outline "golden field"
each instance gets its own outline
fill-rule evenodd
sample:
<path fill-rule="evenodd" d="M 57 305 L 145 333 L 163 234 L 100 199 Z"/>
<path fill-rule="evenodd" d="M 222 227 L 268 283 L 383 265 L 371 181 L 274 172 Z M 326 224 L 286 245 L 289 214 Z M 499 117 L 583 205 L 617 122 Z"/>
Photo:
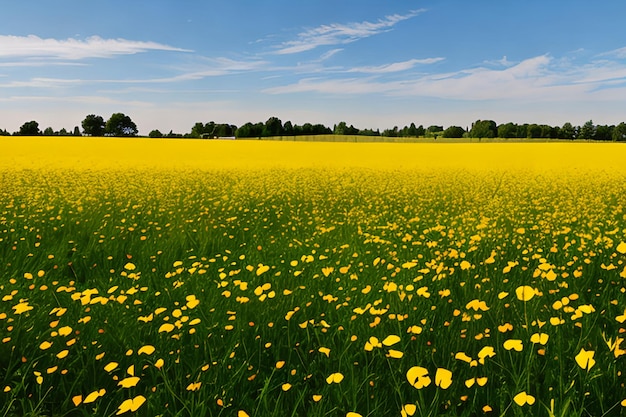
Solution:
<path fill-rule="evenodd" d="M 615 416 L 626 411 L 626 146 L 612 143 L 342 143 L 16 137 L 1 139 L 0 174 L 0 416 L 162 415 L 167 416 L 498 416 Z"/>

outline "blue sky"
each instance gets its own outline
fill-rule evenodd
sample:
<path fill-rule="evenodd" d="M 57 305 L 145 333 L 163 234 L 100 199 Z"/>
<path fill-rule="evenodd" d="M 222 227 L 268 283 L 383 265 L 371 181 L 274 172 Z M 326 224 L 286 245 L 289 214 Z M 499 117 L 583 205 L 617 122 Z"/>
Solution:
<path fill-rule="evenodd" d="M 92 113 L 108 118 L 114 112 L 124 112 L 136 122 L 142 135 L 153 129 L 188 133 L 195 122 L 242 123 L 264 121 L 273 116 L 300 124 L 307 122 L 332 125 L 343 120 L 360 128 L 382 129 L 411 124 L 469 126 L 474 120 L 490 118 L 498 122 L 562 124 L 567 121 L 580 125 L 592 118 L 596 124 L 615 124 L 626 120 L 626 31 L 623 23 L 626 1 L 541 0 L 508 1 L 484 0 L 274 0 L 270 1 L 114 0 L 93 3 L 82 0 L 0 0 L 2 11 L 0 31 L 0 128 L 13 132 L 26 121 L 37 120 L 42 128 L 71 129 Z"/>

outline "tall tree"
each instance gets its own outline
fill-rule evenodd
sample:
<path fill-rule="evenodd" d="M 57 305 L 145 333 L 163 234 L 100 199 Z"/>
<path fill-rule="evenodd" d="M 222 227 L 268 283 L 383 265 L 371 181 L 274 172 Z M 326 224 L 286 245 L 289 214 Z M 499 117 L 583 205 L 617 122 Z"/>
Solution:
<path fill-rule="evenodd" d="M 473 124 L 469 133 L 469 137 L 476 138 L 492 138 L 496 137 L 498 133 L 496 123 L 491 120 L 478 120 Z"/>
<path fill-rule="evenodd" d="M 578 138 L 583 139 L 594 139 L 595 137 L 595 133 L 596 129 L 594 125 L 592 120 L 589 120 L 582 126 L 578 135 Z"/>
<path fill-rule="evenodd" d="M 105 131 L 107 135 L 114 136 L 135 136 L 138 132 L 136 124 L 132 121 L 130 117 L 122 113 L 114 113 L 109 119 L 106 123 Z"/>
<path fill-rule="evenodd" d="M 262 135 L 267 137 L 272 136 L 278 136 L 282 135 L 283 131 L 282 121 L 276 117 L 270 117 L 266 122 L 263 130 Z"/>
<path fill-rule="evenodd" d="M 103 136 L 105 132 L 105 128 L 106 124 L 102 116 L 91 114 L 86 116 L 82 122 L 83 132 L 85 135 L 92 136 Z"/>
<path fill-rule="evenodd" d="M 40 135 L 41 133 L 39 129 L 39 124 L 35 121 L 31 121 L 25 123 L 21 126 L 19 131 L 19 135 L 26 136 L 33 136 Z"/>
<path fill-rule="evenodd" d="M 562 139 L 574 139 L 576 136 L 576 130 L 574 126 L 569 122 L 565 122 L 567 123 L 564 123 L 559 132 L 559 138 Z"/>
<path fill-rule="evenodd" d="M 517 136 L 518 126 L 515 124 L 511 122 L 508 123 L 499 125 L 497 128 L 497 136 L 500 138 L 516 138 Z"/>
<path fill-rule="evenodd" d="M 626 141 L 626 123 L 622 122 L 613 129 L 612 138 L 615 141 Z"/>
<path fill-rule="evenodd" d="M 443 137 L 446 138 L 462 138 L 465 133 L 465 131 L 462 127 L 456 126 L 451 126 L 449 127 L 443 131 Z"/>

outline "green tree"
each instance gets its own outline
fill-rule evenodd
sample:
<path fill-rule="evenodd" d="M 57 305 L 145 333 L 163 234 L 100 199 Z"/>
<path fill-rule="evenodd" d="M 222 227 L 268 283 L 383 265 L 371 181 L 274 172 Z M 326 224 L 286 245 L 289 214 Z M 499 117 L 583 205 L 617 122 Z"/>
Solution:
<path fill-rule="evenodd" d="M 565 122 L 567 123 L 564 123 L 559 132 L 559 136 L 557 136 L 561 139 L 575 139 L 576 137 L 576 130 L 573 125 L 569 122 Z"/>
<path fill-rule="evenodd" d="M 491 120 L 477 120 L 472 126 L 469 133 L 469 137 L 476 138 L 492 138 L 496 137 L 498 133 L 497 126 L 495 122 Z"/>
<path fill-rule="evenodd" d="M 518 127 L 517 125 L 511 122 L 508 123 L 499 125 L 497 128 L 497 136 L 500 138 L 515 138 L 517 137 Z"/>
<path fill-rule="evenodd" d="M 462 127 L 456 126 L 449 126 L 448 128 L 443 131 L 443 137 L 446 138 L 462 138 L 465 133 L 465 131 Z"/>
<path fill-rule="evenodd" d="M 347 125 L 345 121 L 341 121 L 341 122 L 333 126 L 333 133 L 336 135 L 344 135 L 347 128 Z"/>
<path fill-rule="evenodd" d="M 603 141 L 608 141 L 612 140 L 612 136 L 615 126 L 603 125 L 597 125 L 596 128 L 594 139 L 596 140 Z"/>
<path fill-rule="evenodd" d="M 283 127 L 284 133 L 284 135 L 288 135 L 289 136 L 294 135 L 294 127 L 291 121 L 286 121 L 288 122 L 285 122 Z"/>
<path fill-rule="evenodd" d="M 25 123 L 21 126 L 19 131 L 19 135 L 26 136 L 33 136 L 40 135 L 41 133 L 39 129 L 39 124 L 35 121 L 31 121 Z"/>
<path fill-rule="evenodd" d="M 536 124 L 529 124 L 527 128 L 527 138 L 538 138 L 542 137 L 542 131 L 541 126 L 540 126 Z"/>
<path fill-rule="evenodd" d="M 270 117 L 266 122 L 262 134 L 262 136 L 268 137 L 273 136 L 278 136 L 282 135 L 283 131 L 282 121 L 276 117 Z"/>
<path fill-rule="evenodd" d="M 407 136 L 412 137 L 417 137 L 418 135 L 418 130 L 415 124 L 415 123 L 412 122 L 407 130 Z"/>
<path fill-rule="evenodd" d="M 615 141 L 626 141 L 626 123 L 622 122 L 613 129 L 612 138 Z"/>
<path fill-rule="evenodd" d="M 583 139 L 594 139 L 595 137 L 596 128 L 595 127 L 592 120 L 589 120 L 582 126 L 578 135 L 578 138 Z"/>
<path fill-rule="evenodd" d="M 85 135 L 92 136 L 103 136 L 105 132 L 105 128 L 106 124 L 102 116 L 91 114 L 86 116 L 82 122 L 83 132 Z"/>
<path fill-rule="evenodd" d="M 136 124 L 132 121 L 130 117 L 122 113 L 114 113 L 109 119 L 106 123 L 105 130 L 106 134 L 110 136 L 126 137 L 131 136 L 136 136 L 137 132 L 138 132 Z"/>
<path fill-rule="evenodd" d="M 162 138 L 163 136 L 163 135 L 157 128 L 156 130 L 152 130 L 149 134 L 149 137 L 152 138 Z"/>
<path fill-rule="evenodd" d="M 43 131 L 43 135 L 46 136 L 54 136 L 55 134 L 55 133 L 52 127 L 48 127 Z"/>

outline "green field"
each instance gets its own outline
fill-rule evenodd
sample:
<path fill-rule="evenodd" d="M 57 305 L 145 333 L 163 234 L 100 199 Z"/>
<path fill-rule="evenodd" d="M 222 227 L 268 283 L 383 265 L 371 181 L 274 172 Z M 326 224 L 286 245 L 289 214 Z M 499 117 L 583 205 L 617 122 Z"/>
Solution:
<path fill-rule="evenodd" d="M 357 148 L 333 148 L 333 144 L 308 144 L 321 154 L 354 149 L 340 158 L 286 167 L 290 152 L 274 153 L 282 144 L 162 142 L 165 150 L 152 167 L 140 154 L 135 168 L 125 149 L 145 142 L 119 142 L 122 165 L 88 162 L 105 154 L 105 141 L 90 143 L 99 151 L 78 157 L 66 149 L 54 148 L 58 158 L 10 168 L 11 161 L 26 160 L 28 141 L 0 163 L 0 416 L 144 415 L 149 416 L 476 416 L 615 416 L 626 411 L 626 342 L 626 182 L 617 162 L 625 150 L 600 146 L 480 145 L 457 152 L 454 144 L 423 148 L 416 144 L 379 144 Z M 502 164 L 514 148 L 538 157 L 542 164 L 512 160 L 511 167 Z M 408 149 L 425 164 L 394 166 L 393 161 L 406 159 Z M 568 166 L 554 149 L 577 154 Z M 227 150 L 232 161 L 245 154 L 241 162 L 217 163 Z M 386 161 L 383 167 L 358 163 L 379 158 Z M 249 147 L 262 162 L 251 169 Z M 198 169 L 200 155 L 206 155 L 207 168 Z M 184 167 L 184 154 L 192 161 L 193 169 Z"/>

